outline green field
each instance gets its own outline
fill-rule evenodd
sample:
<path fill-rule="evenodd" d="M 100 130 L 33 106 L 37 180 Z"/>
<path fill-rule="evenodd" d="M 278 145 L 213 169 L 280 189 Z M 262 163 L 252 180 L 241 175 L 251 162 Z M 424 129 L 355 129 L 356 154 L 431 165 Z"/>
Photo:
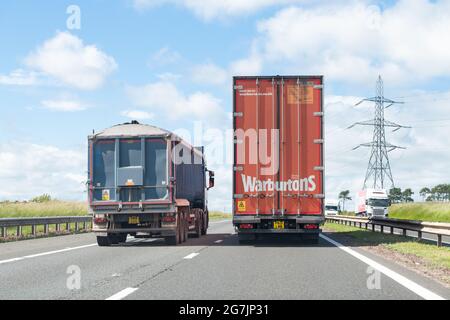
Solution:
<path fill-rule="evenodd" d="M 210 220 L 214 221 L 217 220 L 222 220 L 231 219 L 231 214 L 225 213 L 218 211 L 211 211 L 210 210 L 209 215 Z"/>
<path fill-rule="evenodd" d="M 413 220 L 417 220 L 435 222 L 450 222 L 450 202 L 420 202 L 416 203 L 408 203 L 396 204 L 392 205 L 389 209 L 389 217 L 391 218 Z"/>
<path fill-rule="evenodd" d="M 4 202 L 0 203 L 0 218 L 13 217 L 11 218 L 28 217 L 60 216 L 72 216 L 87 215 L 87 206 L 86 202 L 72 202 L 66 201 L 53 200 L 41 203 L 29 202 L 25 203 L 21 202 Z"/>

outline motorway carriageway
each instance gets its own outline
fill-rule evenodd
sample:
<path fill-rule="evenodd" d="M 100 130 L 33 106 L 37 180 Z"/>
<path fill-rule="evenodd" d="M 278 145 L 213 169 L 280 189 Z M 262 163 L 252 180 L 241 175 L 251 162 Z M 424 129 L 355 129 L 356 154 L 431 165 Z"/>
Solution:
<path fill-rule="evenodd" d="M 450 290 L 438 283 L 392 262 L 356 247 L 346 247 L 335 241 L 332 234 L 323 233 L 318 246 L 289 241 L 262 241 L 240 246 L 230 221 L 210 222 L 209 234 L 200 238 L 191 238 L 180 246 L 167 246 L 162 239 L 136 239 L 129 237 L 126 244 L 108 247 L 97 247 L 93 233 L 29 240 L 0 244 L 0 299 L 108 299 L 112 300 L 131 299 L 368 299 L 450 299 Z M 379 273 L 380 281 L 375 278 Z"/>

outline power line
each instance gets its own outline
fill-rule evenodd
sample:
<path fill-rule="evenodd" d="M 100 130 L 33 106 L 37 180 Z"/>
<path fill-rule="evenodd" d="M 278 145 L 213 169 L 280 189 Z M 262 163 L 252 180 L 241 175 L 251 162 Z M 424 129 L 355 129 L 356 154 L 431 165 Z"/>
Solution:
<path fill-rule="evenodd" d="M 394 128 L 393 132 L 403 128 L 409 128 L 384 119 L 384 110 L 396 104 L 400 104 L 404 102 L 395 101 L 384 97 L 384 88 L 381 76 L 379 76 L 376 85 L 376 96 L 371 98 L 367 98 L 360 101 L 355 106 L 367 101 L 375 103 L 375 118 L 369 120 L 357 122 L 347 128 L 350 129 L 357 125 L 369 126 L 373 126 L 373 138 L 371 142 L 361 144 L 352 149 L 354 150 L 360 147 L 371 147 L 371 152 L 364 182 L 364 189 L 366 189 L 369 185 L 376 189 L 385 189 L 385 183 L 389 180 L 392 188 L 395 185 L 391 170 L 388 154 L 388 152 L 398 149 L 406 149 L 386 142 L 385 131 L 386 127 Z"/>

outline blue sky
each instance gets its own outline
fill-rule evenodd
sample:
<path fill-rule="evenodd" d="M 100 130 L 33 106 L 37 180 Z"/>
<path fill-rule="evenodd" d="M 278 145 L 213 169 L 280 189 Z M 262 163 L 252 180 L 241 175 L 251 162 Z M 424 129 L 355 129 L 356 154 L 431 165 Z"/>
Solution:
<path fill-rule="evenodd" d="M 354 192 L 361 186 L 365 171 L 368 150 L 349 151 L 353 146 L 371 140 L 370 128 L 344 129 L 354 121 L 370 119 L 373 110 L 370 104 L 354 109 L 353 104 L 360 98 L 374 95 L 375 79 L 380 73 L 385 81 L 387 97 L 397 97 L 407 103 L 387 111 L 386 117 L 414 128 L 387 136 L 393 143 L 407 146 L 408 150 L 392 152 L 393 173 L 399 187 L 411 187 L 417 191 L 420 187 L 448 181 L 450 153 L 447 149 L 449 129 L 450 77 L 450 2 L 418 0 L 406 1 L 336 1 L 332 3 L 316 0 L 250 0 L 245 2 L 230 0 L 205 1 L 195 0 L 134 0 L 96 1 L 2 1 L 0 5 L 0 154 L 0 178 L 11 187 L 0 191 L 0 199 L 25 199 L 46 191 L 60 198 L 84 199 L 82 181 L 85 171 L 86 137 L 93 129 L 97 130 L 138 117 L 141 121 L 172 130 L 181 128 L 192 132 L 195 125 L 223 131 L 231 126 L 231 75 L 286 74 L 321 74 L 325 76 L 327 163 L 327 190 L 330 197 L 344 189 Z M 230 208 L 231 179 L 227 163 L 216 163 L 218 186 L 210 195 L 216 209 Z M 71 5 L 79 6 L 81 29 L 68 29 L 66 9 Z M 410 172 L 416 172 L 412 180 Z"/>

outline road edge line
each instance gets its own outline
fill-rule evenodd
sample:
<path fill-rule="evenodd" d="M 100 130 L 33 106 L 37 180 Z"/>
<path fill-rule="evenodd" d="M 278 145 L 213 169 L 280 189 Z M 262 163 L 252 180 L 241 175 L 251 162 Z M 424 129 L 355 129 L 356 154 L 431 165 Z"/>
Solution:
<path fill-rule="evenodd" d="M 128 287 L 113 295 L 108 298 L 104 299 L 107 300 L 120 300 L 124 299 L 124 298 L 138 290 L 138 288 L 136 288 Z"/>
<path fill-rule="evenodd" d="M 320 233 L 320 237 L 332 244 L 361 261 L 379 271 L 385 275 L 416 294 L 423 298 L 427 300 L 447 300 L 442 297 L 429 290 L 400 274 L 371 259 L 328 237 Z"/>

